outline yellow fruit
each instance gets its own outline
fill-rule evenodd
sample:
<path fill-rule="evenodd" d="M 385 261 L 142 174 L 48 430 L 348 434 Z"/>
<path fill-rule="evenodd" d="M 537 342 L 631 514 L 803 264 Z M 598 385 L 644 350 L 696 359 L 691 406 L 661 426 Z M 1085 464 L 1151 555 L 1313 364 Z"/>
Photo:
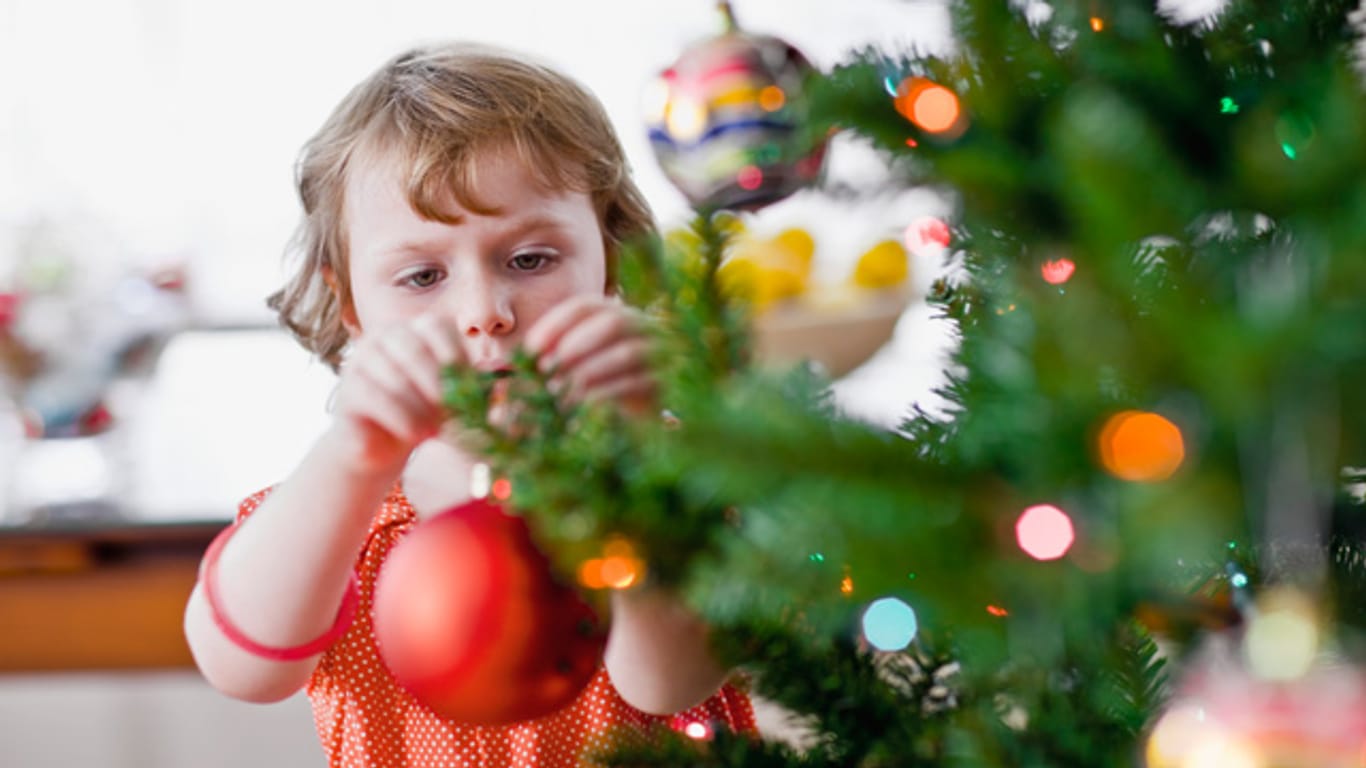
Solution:
<path fill-rule="evenodd" d="M 856 285 L 865 288 L 877 289 L 893 287 L 905 281 L 909 272 L 908 256 L 904 246 L 897 240 L 888 239 L 877 243 L 860 256 L 850 280 Z"/>
<path fill-rule="evenodd" d="M 800 228 L 793 227 L 785 230 L 774 236 L 770 242 L 779 249 L 787 253 L 799 267 L 799 272 L 803 274 L 809 274 L 814 254 L 815 245 L 812 236 L 806 231 Z"/>
<path fill-rule="evenodd" d="M 731 295 L 750 299 L 757 291 L 759 265 L 753 260 L 745 257 L 732 257 L 721 264 L 717 270 L 717 279 L 723 289 Z"/>
<path fill-rule="evenodd" d="M 762 311 L 779 300 L 800 295 L 807 285 L 804 277 L 788 269 L 771 266 L 749 256 L 740 255 L 730 258 L 719 267 L 717 277 L 723 289 L 732 295 L 749 301 L 756 311 Z"/>

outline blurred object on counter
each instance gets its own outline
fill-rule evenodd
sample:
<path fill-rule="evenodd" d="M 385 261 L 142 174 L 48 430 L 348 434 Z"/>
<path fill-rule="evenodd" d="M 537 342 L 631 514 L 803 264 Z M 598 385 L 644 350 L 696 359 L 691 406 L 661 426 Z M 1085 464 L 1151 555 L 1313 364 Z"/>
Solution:
<path fill-rule="evenodd" d="M 0 519 L 9 523 L 106 517 L 117 512 L 120 483 L 128 474 L 117 465 L 122 460 L 115 429 L 120 419 L 118 392 L 146 378 L 165 340 L 188 324 L 189 310 L 185 294 L 184 264 L 178 260 L 139 267 L 117 248 L 117 240 L 88 222 L 77 225 L 49 218 L 34 218 L 0 235 L 10 240 L 0 257 L 0 393 L 22 425 L 23 435 L 4 471 L 9 477 L 0 480 Z"/>

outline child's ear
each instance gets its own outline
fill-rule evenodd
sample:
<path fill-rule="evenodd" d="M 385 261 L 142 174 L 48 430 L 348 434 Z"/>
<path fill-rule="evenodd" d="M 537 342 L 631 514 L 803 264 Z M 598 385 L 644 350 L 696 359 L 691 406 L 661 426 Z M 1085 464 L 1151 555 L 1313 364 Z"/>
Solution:
<path fill-rule="evenodd" d="M 350 337 L 359 336 L 360 328 L 353 304 L 351 301 L 342 298 L 335 271 L 330 265 L 323 265 L 321 273 L 324 281 L 340 304 L 340 318 L 344 328 Z"/>

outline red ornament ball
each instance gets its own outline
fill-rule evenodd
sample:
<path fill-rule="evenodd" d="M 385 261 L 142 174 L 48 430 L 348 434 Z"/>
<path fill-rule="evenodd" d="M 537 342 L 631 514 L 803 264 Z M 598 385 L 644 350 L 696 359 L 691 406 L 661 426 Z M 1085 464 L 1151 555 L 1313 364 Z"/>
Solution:
<path fill-rule="evenodd" d="M 396 544 L 378 575 L 374 598 L 374 625 L 380 656 L 396 680 L 421 703 L 447 719 L 479 725 L 497 725 L 540 717 L 569 705 L 591 680 L 602 657 L 605 636 L 591 607 L 572 589 L 555 579 L 547 559 L 535 546 L 524 520 L 485 500 L 473 500 L 421 522 Z"/>

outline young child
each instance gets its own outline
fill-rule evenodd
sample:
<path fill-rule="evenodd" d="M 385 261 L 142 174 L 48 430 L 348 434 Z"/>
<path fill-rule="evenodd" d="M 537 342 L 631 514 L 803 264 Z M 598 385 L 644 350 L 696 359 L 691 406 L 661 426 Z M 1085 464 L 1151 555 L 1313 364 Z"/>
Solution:
<path fill-rule="evenodd" d="M 440 401 L 439 371 L 447 364 L 501 370 L 519 345 L 557 371 L 551 387 L 568 401 L 607 399 L 638 415 L 656 410 L 643 339 L 633 314 L 613 296 L 613 261 L 622 242 L 652 228 L 649 209 L 629 177 L 621 147 L 600 104 L 575 81 L 503 51 L 467 46 L 439 46 L 407 52 L 391 60 L 348 95 L 302 153 L 296 176 L 304 210 L 299 271 L 270 302 L 301 342 L 340 373 L 329 426 L 283 483 L 244 500 L 235 527 L 211 547 L 186 610 L 185 631 L 198 666 L 211 684 L 232 697 L 261 702 L 281 700 L 306 686 L 328 762 L 334 766 L 575 766 L 586 751 L 608 746 L 608 728 L 697 721 L 753 731 L 751 706 L 708 652 L 705 626 L 667 593 L 647 588 L 613 593 L 609 639 L 599 672 L 578 699 L 560 713 L 496 728 L 447 721 L 415 701 L 389 676 L 377 654 L 371 618 L 374 581 L 393 545 L 420 520 L 471 498 L 470 473 L 477 460 L 453 442 Z"/>

